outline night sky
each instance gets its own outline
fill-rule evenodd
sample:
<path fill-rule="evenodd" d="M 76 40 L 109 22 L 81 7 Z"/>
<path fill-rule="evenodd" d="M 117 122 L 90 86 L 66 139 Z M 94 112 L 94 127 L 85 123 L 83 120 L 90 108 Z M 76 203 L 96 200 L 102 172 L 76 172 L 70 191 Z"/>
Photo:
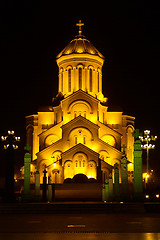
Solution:
<path fill-rule="evenodd" d="M 142 1 L 117 1 L 105 1 L 104 6 L 98 2 L 76 1 L 57 2 L 56 1 L 5 1 L 0 3 L 0 63 L 1 69 L 0 74 L 1 78 L 0 107 L 0 135 L 6 135 L 7 130 L 15 130 L 16 135 L 22 138 L 20 149 L 22 153 L 23 145 L 25 141 L 25 116 L 36 113 L 39 106 L 47 105 L 51 105 L 51 99 L 56 96 L 58 89 L 58 68 L 56 62 L 56 56 L 74 37 L 78 32 L 76 25 L 80 18 L 85 25 L 82 32 L 105 57 L 105 62 L 103 68 L 103 93 L 108 99 L 109 106 L 118 106 L 122 107 L 124 113 L 136 117 L 136 128 L 140 128 L 141 130 L 150 129 L 153 135 L 158 135 L 158 139 L 156 145 L 156 150 L 152 150 L 150 164 L 153 169 L 160 168 L 160 145 L 159 140 L 160 138 L 159 87 L 160 25 L 159 17 L 160 11 L 158 7 Z"/>

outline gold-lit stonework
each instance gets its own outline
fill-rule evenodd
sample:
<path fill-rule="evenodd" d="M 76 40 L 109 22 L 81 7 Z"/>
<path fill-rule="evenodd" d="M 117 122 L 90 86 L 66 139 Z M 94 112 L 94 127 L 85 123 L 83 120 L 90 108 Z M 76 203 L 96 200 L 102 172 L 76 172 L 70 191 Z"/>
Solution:
<path fill-rule="evenodd" d="M 126 153 L 128 160 L 128 170 L 133 177 L 133 149 L 134 140 L 132 133 L 134 130 L 134 122 L 135 118 L 127 115 L 123 115 L 123 112 L 115 111 L 110 111 L 107 105 L 107 99 L 102 92 L 102 67 L 104 63 L 104 56 L 82 35 L 81 22 L 78 23 L 79 35 L 74 38 L 58 55 L 56 59 L 59 70 L 58 95 L 53 100 L 52 106 L 47 107 L 36 114 L 26 117 L 26 121 L 27 143 L 32 146 L 32 171 L 37 166 L 39 166 L 40 175 L 42 180 L 44 168 L 47 167 L 47 173 L 51 178 L 51 183 L 63 183 L 65 179 L 73 179 L 76 175 L 81 174 L 85 175 L 89 179 L 95 179 L 95 181 L 103 182 L 109 178 L 109 173 L 114 171 L 113 165 L 117 162 L 120 167 L 121 154 L 121 145 L 126 144 Z M 130 177 L 130 181 L 132 181 L 132 177 Z"/>

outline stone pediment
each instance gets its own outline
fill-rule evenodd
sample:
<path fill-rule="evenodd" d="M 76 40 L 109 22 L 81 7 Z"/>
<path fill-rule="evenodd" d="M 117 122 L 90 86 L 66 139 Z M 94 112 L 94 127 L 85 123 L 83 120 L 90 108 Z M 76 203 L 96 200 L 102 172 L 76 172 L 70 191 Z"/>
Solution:
<path fill-rule="evenodd" d="M 88 160 L 88 161 L 93 160 L 97 162 L 98 165 L 98 160 L 99 154 L 91 149 L 80 143 L 76 145 L 66 151 L 62 153 L 62 166 L 66 160 L 69 160 L 73 159 L 74 155 L 78 153 L 83 153 L 87 156 Z"/>
<path fill-rule="evenodd" d="M 87 100 L 89 99 L 93 101 L 98 103 L 100 101 L 88 93 L 84 91 L 81 89 L 80 89 L 76 91 L 64 98 L 62 101 L 63 102 L 70 100 L 72 101 L 75 97 L 76 101 L 77 99 L 80 100 Z"/>
<path fill-rule="evenodd" d="M 61 126 L 62 130 L 72 127 L 75 128 L 77 125 L 77 127 L 81 126 L 79 127 L 85 127 L 86 129 L 86 127 L 90 128 L 92 127 L 96 129 L 99 129 L 99 126 L 95 124 L 87 119 L 81 116 L 79 116 L 75 118 L 69 122 Z"/>

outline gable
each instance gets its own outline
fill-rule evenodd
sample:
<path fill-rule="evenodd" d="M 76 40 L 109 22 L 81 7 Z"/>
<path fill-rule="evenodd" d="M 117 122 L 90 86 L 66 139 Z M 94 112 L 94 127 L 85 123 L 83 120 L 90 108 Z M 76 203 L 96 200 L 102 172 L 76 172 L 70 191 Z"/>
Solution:
<path fill-rule="evenodd" d="M 64 161 L 71 160 L 72 160 L 75 154 L 80 153 L 82 153 L 86 155 L 88 161 L 92 160 L 96 161 L 97 165 L 98 164 L 98 160 L 99 154 L 82 144 L 80 143 L 76 145 L 66 151 L 62 153 L 62 165 L 66 162 Z"/>
<path fill-rule="evenodd" d="M 91 127 L 97 130 L 99 129 L 99 126 L 95 124 L 87 119 L 81 116 L 79 116 L 73 119 L 69 122 L 61 126 L 63 132 L 64 129 L 68 129 L 72 128 L 72 129 L 76 127 L 74 126 L 83 126 L 85 127 L 86 125 L 86 128 L 90 128 Z"/>

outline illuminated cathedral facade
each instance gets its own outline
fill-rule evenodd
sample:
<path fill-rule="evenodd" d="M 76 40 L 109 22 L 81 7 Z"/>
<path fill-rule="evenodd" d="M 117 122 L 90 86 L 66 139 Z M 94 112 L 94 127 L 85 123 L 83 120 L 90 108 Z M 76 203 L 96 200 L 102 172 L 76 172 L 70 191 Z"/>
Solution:
<path fill-rule="evenodd" d="M 79 20 L 79 33 L 58 55 L 56 59 L 59 70 L 58 93 L 56 97 L 52 99 L 52 106 L 46 107 L 41 111 L 36 114 L 32 115 L 26 117 L 26 123 L 27 143 L 32 147 L 31 154 L 32 156 L 31 173 L 36 171 L 36 167 L 39 168 L 41 184 L 43 180 L 43 171 L 47 168 L 47 174 L 50 178 L 52 183 L 62 184 L 67 181 L 75 179 L 79 176 L 83 176 L 91 182 L 103 182 L 108 179 L 111 172 L 114 177 L 114 164 L 118 163 L 120 168 L 122 152 L 121 147 L 124 143 L 126 147 L 126 154 L 128 161 L 128 171 L 132 176 L 134 171 L 133 150 L 134 139 L 132 133 L 134 130 L 134 122 L 135 118 L 127 115 L 123 115 L 123 112 L 115 111 L 109 111 L 107 104 L 107 100 L 102 93 L 102 67 L 104 63 L 104 57 L 82 34 L 81 28 L 82 24 Z"/>

